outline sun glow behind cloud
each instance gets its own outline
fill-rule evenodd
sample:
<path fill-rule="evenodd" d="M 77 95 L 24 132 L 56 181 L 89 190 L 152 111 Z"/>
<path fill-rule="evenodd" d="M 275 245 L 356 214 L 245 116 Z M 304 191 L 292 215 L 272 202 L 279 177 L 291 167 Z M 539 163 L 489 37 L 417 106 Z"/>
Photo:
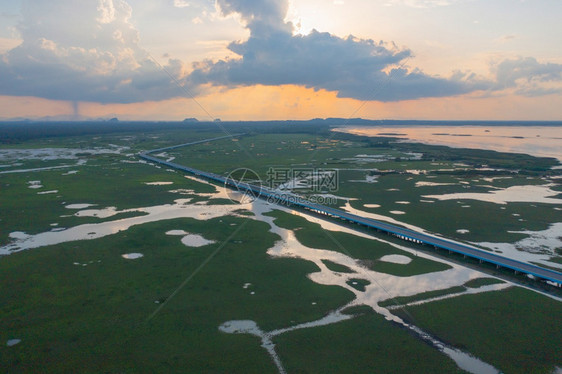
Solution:
<path fill-rule="evenodd" d="M 371 102 L 338 98 L 335 92 L 316 90 L 293 85 L 275 86 L 256 85 L 226 90 L 219 87 L 208 89 L 207 94 L 201 96 L 196 99 L 213 117 L 208 117 L 192 99 L 183 97 L 159 101 L 146 101 L 141 103 L 119 104 L 104 104 L 88 102 L 79 103 L 79 114 L 84 118 L 108 118 L 117 117 L 123 120 L 165 120 L 180 121 L 188 117 L 195 117 L 203 121 L 217 118 L 236 121 L 251 120 L 260 120 L 307 119 L 319 117 L 336 117 L 343 118 L 358 117 L 378 119 L 407 119 L 448 120 L 452 119 L 473 120 L 537 120 L 536 110 L 540 111 L 543 120 L 560 120 L 559 109 L 560 98 L 555 95 L 531 98 L 503 96 L 493 99 L 472 96 L 447 98 L 432 98 L 389 103 Z M 70 120 L 74 119 L 72 103 L 65 101 L 56 101 L 31 97 L 0 97 L 0 111 L 5 117 L 34 118 L 44 116 L 62 117 Z"/>
<path fill-rule="evenodd" d="M 286 16 L 284 20 L 293 24 L 294 28 L 293 35 L 308 35 L 312 30 L 325 31 L 331 31 L 336 27 L 340 20 L 337 12 L 341 6 L 345 4 L 342 0 L 332 2 L 319 0 L 309 1 L 301 1 L 291 0 L 289 3 L 289 8 Z"/>

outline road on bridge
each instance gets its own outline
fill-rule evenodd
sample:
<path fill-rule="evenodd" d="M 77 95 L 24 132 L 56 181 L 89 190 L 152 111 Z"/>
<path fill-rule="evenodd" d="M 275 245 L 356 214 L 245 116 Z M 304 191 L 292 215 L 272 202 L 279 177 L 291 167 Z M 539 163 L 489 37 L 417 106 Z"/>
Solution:
<path fill-rule="evenodd" d="M 217 182 L 222 183 L 243 193 L 251 193 L 255 196 L 266 199 L 271 202 L 283 205 L 297 206 L 314 211 L 321 214 L 334 217 L 389 233 L 403 239 L 421 243 L 457 253 L 486 262 L 556 283 L 558 286 L 562 286 L 562 273 L 505 257 L 483 250 L 423 233 L 418 232 L 380 221 L 349 213 L 339 209 L 309 202 L 303 197 L 290 193 L 280 192 L 264 187 L 241 182 L 237 183 L 231 179 L 212 173 L 207 172 L 160 159 L 149 155 L 157 152 L 161 152 L 186 146 L 198 144 L 239 136 L 245 134 L 234 134 L 208 139 L 146 151 L 139 154 L 142 159 L 159 164 Z"/>

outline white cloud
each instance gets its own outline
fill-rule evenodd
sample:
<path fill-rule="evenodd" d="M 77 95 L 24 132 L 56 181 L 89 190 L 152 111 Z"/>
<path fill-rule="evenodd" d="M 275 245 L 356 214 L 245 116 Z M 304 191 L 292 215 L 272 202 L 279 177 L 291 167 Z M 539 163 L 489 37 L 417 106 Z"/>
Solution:
<path fill-rule="evenodd" d="M 149 54 L 139 46 L 139 34 L 130 22 L 132 8 L 124 0 L 101 0 L 97 2 L 78 2 L 71 0 L 35 0 L 23 2 L 23 22 L 18 26 L 24 42 L 2 55 L 0 62 L 0 94 L 44 97 L 51 99 L 78 101 L 113 102 L 130 102 L 167 99 L 178 95 L 178 90 L 166 75 L 151 59 Z M 179 61 L 170 60 L 167 69 L 180 77 L 184 70 Z"/>
<path fill-rule="evenodd" d="M 0 54 L 2 54 L 16 47 L 23 42 L 21 39 L 11 38 L 4 38 L 0 37 Z"/>
<path fill-rule="evenodd" d="M 512 34 L 508 35 L 504 35 L 496 39 L 495 40 L 495 41 L 500 43 L 504 43 L 517 38 L 517 36 Z"/>
<path fill-rule="evenodd" d="M 100 15 L 97 19 L 97 21 L 103 24 L 106 24 L 112 22 L 115 18 L 115 9 L 112 0 L 99 0 L 98 6 L 97 9 L 98 10 Z"/>
<path fill-rule="evenodd" d="M 190 7 L 190 3 L 185 0 L 174 0 L 174 6 L 180 8 Z"/>

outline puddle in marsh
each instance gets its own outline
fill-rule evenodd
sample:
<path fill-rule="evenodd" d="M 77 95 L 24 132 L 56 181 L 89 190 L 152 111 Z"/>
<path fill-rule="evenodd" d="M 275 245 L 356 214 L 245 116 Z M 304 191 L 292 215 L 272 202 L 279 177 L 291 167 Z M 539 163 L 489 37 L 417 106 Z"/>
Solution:
<path fill-rule="evenodd" d="M 558 222 L 550 225 L 546 230 L 538 231 L 508 231 L 509 233 L 522 234 L 529 236 L 514 243 L 503 243 L 485 242 L 473 243 L 485 247 L 496 251 L 500 251 L 502 256 L 516 259 L 520 261 L 529 262 L 534 262 L 560 269 L 562 269 L 562 264 L 552 261 L 550 261 L 552 257 L 556 257 L 560 258 L 555 249 L 562 249 L 562 222 Z"/>
<path fill-rule="evenodd" d="M 409 264 L 412 260 L 411 258 L 406 256 L 400 255 L 386 255 L 378 259 L 381 261 L 399 264 Z"/>
<path fill-rule="evenodd" d="M 113 145 L 109 145 L 109 148 L 95 147 L 85 149 L 61 148 L 11 149 L 0 150 L 0 161 L 9 160 L 16 160 L 20 161 L 25 160 L 40 160 L 45 161 L 67 159 L 77 159 L 84 156 L 107 154 L 119 154 L 123 151 L 130 148 Z"/>
<path fill-rule="evenodd" d="M 231 214 L 240 207 L 236 205 L 214 205 L 210 206 L 189 204 L 192 199 L 178 199 L 172 204 L 123 210 L 119 211 L 113 209 L 107 210 L 88 210 L 76 212 L 76 216 L 91 216 L 106 217 L 125 212 L 141 212 L 145 215 L 91 224 L 85 224 L 58 231 L 49 231 L 30 236 L 20 232 L 11 233 L 10 237 L 16 240 L 0 248 L 0 255 L 6 255 L 14 252 L 72 241 L 96 239 L 123 231 L 133 226 L 156 221 L 178 218 L 192 218 L 200 220 L 206 220 Z"/>
<path fill-rule="evenodd" d="M 214 240 L 210 240 L 206 239 L 200 235 L 195 234 L 191 234 L 184 230 L 170 230 L 166 231 L 166 235 L 183 236 L 181 239 L 182 244 L 188 247 L 202 247 L 206 245 L 216 243 Z"/>
<path fill-rule="evenodd" d="M 0 254 L 8 254 L 18 251 L 77 240 L 90 240 L 114 234 L 136 225 L 163 220 L 186 217 L 202 220 L 233 214 L 241 208 L 251 211 L 254 215 L 245 218 L 263 221 L 270 225 L 270 231 L 281 237 L 267 253 L 275 257 L 292 257 L 314 262 L 321 270 L 308 275 L 316 283 L 327 285 L 336 285 L 347 289 L 355 295 L 355 300 L 346 306 L 357 305 L 368 305 L 387 319 L 401 324 L 413 331 L 421 338 L 429 342 L 461 364 L 457 356 L 476 365 L 479 361 L 462 352 L 450 349 L 434 338 L 413 326 L 407 324 L 388 310 L 378 306 L 378 302 L 399 296 L 411 296 L 423 292 L 448 288 L 464 284 L 468 281 L 483 276 L 480 272 L 456 264 L 448 263 L 450 269 L 438 272 L 422 274 L 406 277 L 400 277 L 371 270 L 358 263 L 355 259 L 338 252 L 306 247 L 299 243 L 293 231 L 280 228 L 273 223 L 274 219 L 263 214 L 277 208 L 261 200 L 245 205 L 201 205 L 191 204 L 191 199 L 178 199 L 172 204 L 126 210 L 146 213 L 145 215 L 91 224 L 80 225 L 60 231 L 50 231 L 34 235 L 17 232 L 12 233 L 13 242 L 0 248 Z M 299 328 L 307 328 L 341 321 L 352 317 L 342 314 L 337 310 L 318 320 L 269 332 L 267 336 L 279 334 Z M 418 254 L 408 247 L 371 237 L 320 219 L 315 219 L 325 229 L 331 229 L 365 237 L 392 245 L 410 255 L 423 257 L 442 262 L 428 255 Z M 336 273 L 328 269 L 322 260 L 326 260 L 346 266 L 352 270 L 353 274 Z M 351 278 L 369 281 L 362 292 L 351 286 Z M 217 192 L 213 194 L 201 194 L 213 198 L 228 198 L 225 188 L 216 187 Z M 261 339 L 265 348 L 274 352 L 274 346 L 270 341 Z M 138 258 L 143 254 L 135 253 L 123 254 L 128 259 Z M 315 222 L 314 218 L 302 215 L 309 220 Z M 278 208 L 285 211 L 290 212 L 288 208 Z M 111 211 L 115 214 L 125 212 Z M 180 234 L 174 230 L 172 234 Z"/>
<path fill-rule="evenodd" d="M 419 181 L 415 183 L 415 187 L 429 187 L 440 186 L 457 185 L 454 183 L 442 183 L 427 181 Z"/>
<path fill-rule="evenodd" d="M 128 209 L 118 211 L 114 206 L 102 209 L 88 209 L 80 210 L 73 215 L 80 217 L 89 217 L 108 218 L 121 213 L 137 212 L 144 213 L 143 215 L 91 224 L 85 224 L 65 229 L 54 230 L 32 235 L 17 231 L 8 236 L 14 240 L 10 243 L 0 248 L 0 255 L 6 255 L 23 250 L 58 244 L 71 241 L 96 239 L 123 231 L 133 226 L 147 223 L 178 218 L 192 218 L 200 220 L 206 220 L 227 215 L 236 215 L 235 211 L 240 209 L 240 205 L 222 205 L 190 204 L 191 198 L 176 199 L 173 204 L 166 204 L 157 206 Z M 229 199 L 226 189 L 221 187 L 216 187 L 216 192 L 195 194 L 209 199 Z M 185 177 L 200 182 L 202 181 L 192 177 Z M 80 208 L 86 205 L 79 205 Z"/>
<path fill-rule="evenodd" d="M 349 180 L 349 182 L 366 183 L 376 183 L 379 181 L 377 180 L 379 176 L 377 175 L 369 175 L 367 173 L 364 180 Z"/>
<path fill-rule="evenodd" d="M 37 168 L 19 169 L 15 169 L 0 171 L 0 174 L 21 173 L 44 171 L 69 168 L 84 165 L 87 161 L 83 158 L 89 156 L 107 154 L 120 154 L 129 147 L 122 147 L 110 144 L 107 148 L 95 147 L 82 149 L 64 148 L 50 148 L 28 149 L 12 149 L 0 150 L 0 161 L 20 161 L 10 165 L 6 165 L 7 167 L 20 166 L 22 165 L 21 161 L 36 160 L 46 161 L 65 160 L 78 160 L 73 164 L 67 164 Z M 61 175 L 71 175 L 77 173 L 77 170 L 71 170 Z"/>
<path fill-rule="evenodd" d="M 65 208 L 70 209 L 84 209 L 93 206 L 97 205 L 95 204 L 83 203 L 80 203 L 76 204 L 71 204 L 65 205 Z"/>
<path fill-rule="evenodd" d="M 1 171 L 0 170 L 0 174 L 23 173 L 44 171 L 60 169 L 64 169 L 72 167 L 81 166 L 85 165 L 88 161 L 85 159 L 78 159 L 75 164 L 66 164 L 54 166 L 41 167 L 37 168 L 17 169 L 13 169 Z M 9 167 L 18 166 L 22 166 L 22 163 L 14 163 Z"/>
<path fill-rule="evenodd" d="M 512 286 L 511 284 L 507 283 L 500 283 L 498 284 L 488 285 L 477 288 L 465 288 L 465 290 L 461 292 L 457 292 L 440 296 L 417 301 L 410 302 L 404 305 L 393 305 L 385 307 L 390 310 L 394 310 L 399 309 L 406 307 L 425 304 L 431 302 L 443 300 L 456 297 L 462 295 L 486 292 L 491 291 L 496 291 L 508 288 Z"/>
<path fill-rule="evenodd" d="M 562 204 L 562 199 L 554 198 L 561 192 L 550 189 L 554 184 L 547 184 L 545 185 L 532 185 L 514 186 L 503 189 L 495 189 L 486 193 L 455 193 L 439 195 L 423 195 L 424 198 L 431 198 L 441 200 L 455 200 L 459 199 L 466 200 L 470 199 L 493 203 L 502 205 L 513 202 L 529 202 L 551 204 Z"/>
<path fill-rule="evenodd" d="M 356 305 L 367 305 L 390 321 L 400 324 L 412 331 L 420 338 L 428 342 L 455 361 L 459 367 L 472 373 L 481 373 L 485 369 L 492 373 L 498 373 L 496 369 L 464 352 L 448 347 L 442 342 L 413 325 L 408 324 L 385 308 L 378 306 L 379 302 L 401 296 L 410 296 L 432 290 L 439 290 L 461 285 L 472 279 L 482 277 L 483 273 L 441 260 L 431 259 L 435 261 L 447 263 L 451 269 L 437 272 L 401 277 L 374 271 L 365 267 L 352 258 L 342 253 L 326 250 L 306 247 L 297 240 L 293 231 L 280 228 L 274 224 L 274 218 L 264 215 L 273 208 L 262 201 L 254 201 L 249 209 L 255 214 L 256 219 L 267 222 L 271 227 L 270 231 L 276 234 L 281 238 L 268 252 L 271 256 L 299 258 L 313 262 L 322 270 L 309 274 L 309 278 L 317 283 L 325 285 L 336 285 L 347 289 L 356 295 L 354 301 L 319 320 L 263 334 L 270 336 L 289 331 L 296 328 L 313 327 L 331 323 L 336 323 L 352 317 L 339 313 L 344 308 Z M 349 268 L 353 273 L 339 273 L 328 269 L 324 263 L 326 260 Z M 338 226 L 329 222 L 317 219 L 282 208 L 275 208 L 300 215 L 314 222 L 321 223 L 324 228 Z M 404 246 L 395 244 L 384 240 L 367 236 L 371 239 L 386 243 L 411 254 L 417 255 L 416 251 Z M 362 279 L 368 281 L 363 291 L 358 290 L 352 287 L 352 281 Z M 338 231 L 356 234 L 353 230 L 339 227 Z M 273 345 L 268 350 L 275 362 Z M 501 288 L 497 286 L 485 290 L 489 291 Z M 277 365 L 282 373 L 282 366 Z M 484 293 L 484 288 L 478 290 Z M 422 256 L 430 259 L 429 255 Z M 269 339 L 268 346 L 272 344 Z"/>
<path fill-rule="evenodd" d="M 382 206 L 378 204 L 364 204 L 362 205 L 366 208 L 379 208 Z"/>
<path fill-rule="evenodd" d="M 165 233 L 167 235 L 177 236 L 181 236 L 189 234 L 189 233 L 183 230 L 179 230 L 178 229 L 174 230 L 170 230 Z"/>
<path fill-rule="evenodd" d="M 181 240 L 182 244 L 189 247 L 199 247 L 215 243 L 215 241 L 206 239 L 202 236 L 197 234 L 189 234 L 184 236 Z"/>
<path fill-rule="evenodd" d="M 6 344 L 9 347 L 11 347 L 20 343 L 21 341 L 21 339 L 11 339 L 7 341 Z"/>
<path fill-rule="evenodd" d="M 130 253 L 126 254 L 122 254 L 121 256 L 126 259 L 136 259 L 140 258 L 144 256 L 142 253 Z"/>
<path fill-rule="evenodd" d="M 45 191 L 37 192 L 38 195 L 53 194 L 59 193 L 58 192 L 58 190 L 48 190 L 50 191 Z"/>
<path fill-rule="evenodd" d="M 420 227 L 402 222 L 390 217 L 353 208 L 348 201 L 343 208 L 346 212 L 364 217 L 386 222 L 390 223 L 407 228 L 411 230 L 422 232 L 425 234 L 431 235 L 432 234 Z"/>
<path fill-rule="evenodd" d="M 28 188 L 33 189 L 38 189 L 44 187 L 41 185 L 41 181 L 37 180 L 33 180 L 35 181 L 28 181 L 29 186 L 28 187 Z"/>
<path fill-rule="evenodd" d="M 116 207 L 108 207 L 101 209 L 88 209 L 80 210 L 74 214 L 74 216 L 81 217 L 91 217 L 104 218 L 108 218 L 121 213 L 125 213 L 139 211 L 138 209 L 130 209 L 119 211 L 118 212 Z M 96 204 L 91 204 L 94 205 Z"/>
<path fill-rule="evenodd" d="M 161 181 L 157 182 L 146 182 L 143 184 L 150 185 L 170 185 L 174 183 L 175 182 L 167 181 Z"/>
<path fill-rule="evenodd" d="M 499 255 L 520 261 L 530 263 L 534 262 L 553 267 L 562 268 L 562 264 L 551 261 L 551 258 L 557 256 L 556 249 L 561 247 L 559 235 L 562 229 L 562 223 L 554 223 L 548 230 L 536 232 L 530 231 L 513 231 L 513 233 L 527 234 L 530 237 L 515 243 L 467 242 L 488 249 L 503 251 Z M 403 222 L 390 217 L 353 208 L 348 201 L 344 207 L 344 211 L 364 217 L 394 224 L 438 238 L 440 238 L 440 236 L 427 231 L 420 227 Z M 466 240 L 470 240 L 469 233 L 470 231 L 466 229 L 460 229 L 456 232 L 463 235 L 468 235 Z M 470 246 L 468 243 L 460 243 L 454 240 L 447 238 L 448 241 Z M 467 204 L 462 207 L 470 207 Z"/>

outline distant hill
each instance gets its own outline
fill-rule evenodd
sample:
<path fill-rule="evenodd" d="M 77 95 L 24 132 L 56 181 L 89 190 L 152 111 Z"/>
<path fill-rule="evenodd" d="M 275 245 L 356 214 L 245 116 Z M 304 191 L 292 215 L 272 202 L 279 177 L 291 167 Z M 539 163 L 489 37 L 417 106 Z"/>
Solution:
<path fill-rule="evenodd" d="M 38 118 L 25 118 L 21 117 L 13 118 L 0 118 L 0 123 L 79 123 L 83 124 L 92 123 L 105 123 L 109 122 L 114 123 L 118 122 L 123 123 L 161 123 L 178 124 L 185 123 L 202 124 L 215 122 L 219 122 L 223 124 L 244 124 L 253 125 L 266 124 L 277 125 L 302 125 L 355 126 L 383 126 L 387 127 L 398 126 L 460 126 L 464 125 L 479 126 L 562 126 L 562 121 L 497 121 L 455 120 L 404 120 L 382 119 L 346 118 L 316 118 L 305 120 L 285 120 L 223 121 L 219 118 L 212 120 L 205 120 L 201 121 L 194 117 L 190 117 L 186 118 L 181 121 L 158 121 L 154 120 L 150 121 L 121 121 L 117 117 L 107 118 L 85 118 L 81 116 L 78 118 L 68 115 L 50 116 Z"/>
<path fill-rule="evenodd" d="M 48 137 L 138 131 L 159 131 L 163 129 L 185 129 L 186 125 L 204 130 L 223 131 L 228 127 L 232 131 L 247 133 L 259 132 L 263 130 L 280 133 L 328 133 L 333 127 L 352 126 L 383 126 L 387 127 L 400 126 L 462 126 L 462 125 L 491 127 L 496 126 L 562 126 L 562 121 L 543 122 L 539 121 L 424 121 L 402 120 L 372 120 L 357 118 L 351 119 L 335 118 L 303 120 L 267 121 L 225 121 L 220 124 L 214 122 L 166 121 L 121 121 L 114 117 L 114 119 L 101 118 L 87 121 L 65 120 L 33 120 L 19 117 L 16 121 L 0 121 L 0 144 L 16 143 L 28 139 Z"/>

